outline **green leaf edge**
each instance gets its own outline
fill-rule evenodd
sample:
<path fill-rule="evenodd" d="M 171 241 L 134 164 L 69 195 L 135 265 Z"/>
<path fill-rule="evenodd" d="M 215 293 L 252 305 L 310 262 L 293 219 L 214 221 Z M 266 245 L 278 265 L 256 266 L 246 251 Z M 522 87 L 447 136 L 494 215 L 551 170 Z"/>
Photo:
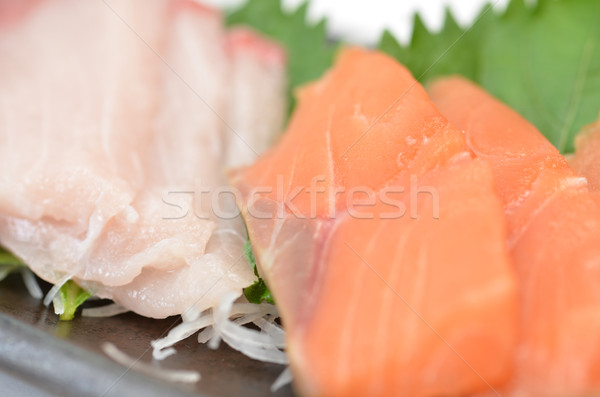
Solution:
<path fill-rule="evenodd" d="M 259 275 L 250 239 L 248 238 L 244 245 L 244 256 L 251 267 L 257 279 L 253 284 L 243 289 L 243 291 L 246 298 L 250 303 L 261 304 L 263 301 L 272 304 L 276 304 L 264 280 Z"/>
<path fill-rule="evenodd" d="M 64 312 L 60 316 L 60 320 L 69 321 L 73 319 L 76 311 L 91 295 L 89 292 L 81 287 L 72 280 L 68 280 L 59 290 L 59 295 L 64 307 Z"/>

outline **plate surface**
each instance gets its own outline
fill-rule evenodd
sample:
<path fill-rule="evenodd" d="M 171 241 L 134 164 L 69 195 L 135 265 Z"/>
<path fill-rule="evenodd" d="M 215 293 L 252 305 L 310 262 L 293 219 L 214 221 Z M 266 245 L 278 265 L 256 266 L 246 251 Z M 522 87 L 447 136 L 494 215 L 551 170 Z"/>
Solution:
<path fill-rule="evenodd" d="M 295 395 L 289 385 L 274 393 L 270 393 L 270 386 L 284 368 L 283 366 L 255 361 L 222 344 L 218 350 L 210 350 L 204 345 L 198 344 L 194 335 L 176 345 L 177 354 L 152 364 L 160 368 L 195 370 L 200 372 L 202 379 L 195 385 L 162 382 L 135 372 L 108 359 L 100 349 L 101 342 L 111 342 L 130 356 L 146 363 L 152 363 L 150 341 L 159 338 L 179 321 L 174 317 L 162 320 L 149 319 L 130 313 L 108 318 L 84 318 L 79 315 L 71 322 L 59 321 L 56 315 L 39 301 L 28 294 L 18 274 L 12 274 L 0 283 L 0 383 L 6 395 L 37 396 L 183 396 L 223 397 L 228 396 L 256 396 L 289 397 Z M 46 283 L 43 287 L 45 293 L 50 287 Z"/>

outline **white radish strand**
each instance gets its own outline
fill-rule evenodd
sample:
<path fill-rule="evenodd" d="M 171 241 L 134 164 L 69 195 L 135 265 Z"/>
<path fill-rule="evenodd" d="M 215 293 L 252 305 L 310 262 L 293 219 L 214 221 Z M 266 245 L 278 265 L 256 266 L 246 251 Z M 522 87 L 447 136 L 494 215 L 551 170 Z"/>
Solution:
<path fill-rule="evenodd" d="M 195 383 L 199 381 L 201 377 L 199 373 L 195 371 L 177 370 L 170 370 L 156 367 L 142 362 L 127 355 L 111 343 L 106 342 L 101 345 L 101 347 L 104 353 L 116 362 L 122 365 L 152 377 L 172 382 Z"/>
<path fill-rule="evenodd" d="M 208 326 L 210 327 L 207 327 L 198 334 L 198 343 L 205 344 L 205 343 L 209 342 L 209 340 L 215 336 L 214 328 L 212 326 Z"/>
<path fill-rule="evenodd" d="M 281 348 L 285 347 L 285 341 L 283 337 L 274 337 L 240 325 L 230 320 L 231 314 L 233 307 L 233 301 L 238 297 L 233 294 L 226 294 L 223 298 L 221 305 L 217 309 L 214 314 L 215 322 L 214 329 L 223 337 L 227 336 L 229 339 L 238 340 L 245 345 L 267 348 L 273 347 L 277 348 Z"/>
<path fill-rule="evenodd" d="M 153 348 L 153 358 L 160 360 L 168 356 L 163 350 L 201 330 L 198 337 L 200 343 L 207 343 L 215 334 L 213 327 L 215 321 L 213 316 L 209 311 L 198 319 L 191 321 L 185 319 L 182 323 L 172 329 L 166 337 L 156 340 L 151 343 Z M 276 310 L 270 305 L 260 305 L 245 303 L 237 303 L 232 306 L 229 317 L 233 317 L 240 316 L 232 322 L 237 325 L 244 325 L 258 320 L 267 315 L 272 315 Z"/>
<path fill-rule="evenodd" d="M 222 331 L 217 324 L 222 322 L 226 320 L 232 313 L 233 303 L 237 297 L 235 293 L 231 292 L 224 295 L 219 306 L 213 309 L 213 314 L 215 322 L 213 325 L 214 332 L 214 336 L 209 340 L 208 345 L 209 348 L 215 350 L 219 347 L 222 336 Z"/>
<path fill-rule="evenodd" d="M 163 360 L 172 355 L 176 354 L 178 352 L 172 347 L 161 350 L 158 350 L 154 349 L 152 355 L 153 353 L 153 359 L 158 360 Z"/>
<path fill-rule="evenodd" d="M 233 322 L 239 325 L 243 325 L 247 324 L 251 322 L 256 325 L 256 321 L 263 319 L 261 312 L 252 314 L 237 318 Z M 208 342 L 212 338 L 216 335 L 215 334 L 214 327 L 210 326 L 205 328 L 199 333 L 197 338 L 199 343 L 204 344 Z"/>
<path fill-rule="evenodd" d="M 231 347 L 252 358 L 263 361 L 281 364 L 288 364 L 286 353 L 278 349 L 285 346 L 284 341 L 280 341 L 279 338 L 273 338 L 268 335 L 236 324 L 229 320 L 234 300 L 238 297 L 233 293 L 228 293 L 223 296 L 220 306 L 214 312 L 214 316 L 215 322 L 214 326 L 217 336 L 209 341 L 209 347 L 213 348 L 221 338 Z"/>
<path fill-rule="evenodd" d="M 37 282 L 37 281 L 34 275 L 28 267 L 20 265 L 8 264 L 0 265 L 0 281 L 4 280 L 8 275 L 10 273 L 16 270 L 20 271 L 23 281 L 29 293 L 33 298 L 40 299 L 43 297 L 43 293 Z"/>
<path fill-rule="evenodd" d="M 60 288 L 73 276 L 69 275 L 65 276 L 61 279 L 60 279 L 58 283 L 52 286 L 52 287 L 46 295 L 43 301 L 44 306 L 49 306 L 50 303 L 55 301 L 55 299 L 58 294 L 60 289 Z M 55 311 L 56 313 L 56 308 Z"/>
<path fill-rule="evenodd" d="M 201 329 L 213 324 L 213 320 L 212 315 L 208 314 L 203 316 L 202 316 L 196 320 L 189 322 L 184 322 L 175 327 L 163 338 L 151 342 L 151 346 L 153 347 L 153 358 L 157 360 L 162 360 L 173 353 L 166 354 L 163 349 L 169 348 L 178 342 L 187 338 Z"/>
<path fill-rule="evenodd" d="M 40 299 L 43 297 L 43 293 L 32 271 L 26 267 L 21 268 L 21 274 L 25 285 L 29 293 L 32 297 L 36 299 Z"/>
<path fill-rule="evenodd" d="M 54 309 L 55 314 L 60 315 L 61 315 L 65 312 L 64 304 L 60 296 L 60 294 L 55 294 L 52 301 Z"/>
<path fill-rule="evenodd" d="M 285 333 L 282 328 L 277 325 L 262 318 L 259 318 L 252 322 L 263 331 L 267 334 L 280 340 L 284 341 L 285 337 Z"/>
<path fill-rule="evenodd" d="M 292 382 L 293 378 L 293 376 L 290 367 L 288 366 L 282 372 L 274 382 L 271 386 L 270 390 L 272 391 L 270 392 L 275 392 L 281 388 Z"/>
<path fill-rule="evenodd" d="M 214 327 L 220 332 L 222 337 L 226 336 L 243 341 L 246 344 L 250 346 L 262 347 L 267 348 L 267 347 L 284 348 L 285 346 L 285 340 L 282 338 L 263 333 L 246 327 L 240 326 L 227 319 L 221 323 L 217 320 Z"/>
<path fill-rule="evenodd" d="M 82 317 L 94 317 L 99 318 L 106 317 L 110 317 L 129 312 L 129 310 L 118 304 L 114 303 L 103 306 L 90 308 L 84 308 L 82 311 Z"/>
<path fill-rule="evenodd" d="M 266 346 L 257 346 L 249 344 L 242 338 L 238 338 L 237 335 L 221 335 L 224 342 L 234 349 L 239 351 L 249 357 L 261 361 L 285 365 L 289 363 L 286 353 L 273 346 L 272 347 Z"/>

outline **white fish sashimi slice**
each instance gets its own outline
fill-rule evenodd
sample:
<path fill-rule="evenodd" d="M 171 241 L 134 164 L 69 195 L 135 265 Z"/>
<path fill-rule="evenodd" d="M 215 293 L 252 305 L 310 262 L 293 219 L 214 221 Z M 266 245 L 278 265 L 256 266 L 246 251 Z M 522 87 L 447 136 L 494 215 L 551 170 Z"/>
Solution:
<path fill-rule="evenodd" d="M 113 196 L 117 193 L 125 193 L 129 199 L 141 185 L 144 177 L 140 162 L 148 148 L 151 117 L 158 104 L 156 82 L 160 65 L 155 56 L 108 7 L 100 2 L 86 3 L 69 0 L 55 2 L 45 1 L 22 22 L 0 35 L 0 74 L 2 81 L 0 88 L 0 134 L 3 144 L 0 150 L 3 163 L 0 178 L 2 188 L 14 188 L 11 196 L 1 198 L 3 202 L 11 203 L 16 216 L 20 214 L 36 220 L 49 215 L 55 220 L 73 223 L 85 229 L 101 192 Z M 152 45 L 159 46 L 161 25 L 159 17 L 165 3 L 160 1 L 154 2 L 152 7 L 141 7 L 141 0 L 131 1 L 112 1 L 116 9 Z"/>
<path fill-rule="evenodd" d="M 165 76 L 165 96 L 168 100 L 159 119 L 157 150 L 160 166 L 154 175 L 154 181 L 168 181 L 176 185 L 190 182 L 197 175 L 203 187 L 215 189 L 226 185 L 222 171 L 225 167 L 253 161 L 255 150 L 262 152 L 282 126 L 286 110 L 285 95 L 285 62 L 280 48 L 251 32 L 242 30 L 229 33 L 225 44 L 219 15 L 209 10 L 198 8 L 174 19 L 180 25 L 174 29 L 166 61 L 177 74 Z M 124 306 L 148 317 L 160 317 L 191 312 L 199 312 L 218 305 L 223 294 L 232 291 L 237 295 L 255 279 L 243 255 L 243 246 L 246 236 L 242 220 L 237 213 L 234 197 L 226 193 L 215 198 L 213 189 L 211 197 L 206 196 L 195 212 L 218 219 L 204 255 L 187 260 L 188 266 L 172 270 L 149 267 L 130 283 L 122 287 L 98 290 L 99 294 L 107 294 Z M 214 169 L 206 168 L 212 161 L 218 162 Z M 185 159 L 186 166 L 181 170 L 181 158 Z M 210 171 L 210 175 L 202 176 L 203 169 Z M 181 149 L 190 141 L 195 145 Z M 187 168 L 189 164 L 195 164 L 196 170 Z M 215 214 L 215 202 L 221 211 Z M 189 152 L 193 146 L 197 153 Z M 223 154 L 228 160 L 223 164 Z M 216 115 L 213 110 L 222 112 Z"/>
<path fill-rule="evenodd" d="M 147 159 L 148 179 L 145 191 L 149 193 L 147 199 L 157 204 L 154 213 L 142 212 L 141 217 L 149 216 L 152 227 L 161 237 L 170 237 L 164 248 L 171 250 L 169 258 L 160 258 L 162 266 L 150 266 L 128 284 L 113 288 L 108 284 L 92 286 L 100 296 L 111 297 L 122 305 L 146 316 L 160 318 L 194 309 L 201 311 L 214 305 L 224 291 L 235 291 L 240 295 L 242 288 L 252 283 L 253 275 L 243 256 L 242 247 L 245 240 L 245 232 L 239 216 L 220 220 L 213 210 L 212 190 L 226 185 L 223 174 L 224 132 L 225 125 L 223 121 L 229 98 L 227 76 L 229 64 L 224 44 L 225 35 L 220 14 L 200 6 L 182 2 L 172 16 L 172 26 L 163 58 L 166 63 L 161 82 L 161 109 L 155 125 L 152 156 Z M 159 215 L 161 210 L 169 210 L 162 201 L 156 201 L 161 190 L 172 194 L 168 197 L 186 210 L 171 217 Z M 216 197 L 218 206 L 229 212 L 236 207 L 232 197 Z M 130 237 L 133 244 L 141 244 L 147 233 L 131 232 L 116 233 Z M 184 266 L 163 266 L 168 259 L 181 261 Z M 155 252 L 142 251 L 146 261 L 150 261 L 157 257 Z M 133 259 L 125 253 L 126 260 Z"/>
<path fill-rule="evenodd" d="M 126 308 L 146 316 L 160 318 L 175 314 L 198 313 L 219 303 L 224 293 L 241 294 L 243 288 L 253 283 L 254 276 L 242 253 L 246 235 L 233 195 L 226 192 L 225 167 L 253 161 L 254 153 L 262 151 L 281 127 L 285 114 L 285 64 L 280 48 L 249 32 L 226 33 L 219 13 L 189 1 L 107 0 L 108 6 L 103 2 L 43 1 L 20 21 L 0 30 L 0 160 L 4 166 L 0 171 L 0 243 L 24 259 L 37 274 L 53 283 L 68 276 L 92 292 L 115 301 Z"/>
<path fill-rule="evenodd" d="M 97 295 L 110 297 L 123 306 L 131 310 L 148 317 L 161 318 L 177 314 L 185 314 L 189 311 L 199 312 L 218 305 L 223 294 L 227 292 L 234 292 L 238 297 L 241 293 L 243 288 L 251 284 L 254 279 L 254 275 L 243 255 L 243 244 L 245 240 L 243 226 L 240 221 L 238 225 L 238 230 L 226 231 L 222 229 L 214 232 L 207 246 L 205 254 L 197 258 L 187 266 L 174 270 L 168 271 L 149 267 L 144 269 L 141 275 L 125 286 L 99 289 Z"/>
<path fill-rule="evenodd" d="M 0 156 L 2 163 L 0 174 L 0 242 L 17 254 L 40 276 L 53 283 L 66 274 L 83 274 L 90 259 L 85 257 L 104 226 L 116 215 L 128 208 L 145 179 L 141 159 L 147 156 L 152 117 L 158 105 L 157 82 L 160 64 L 153 52 L 114 14 L 115 9 L 150 44 L 160 48 L 162 33 L 166 28 L 166 1 L 153 1 L 151 5 L 141 0 L 111 2 L 113 11 L 102 2 L 58 1 L 42 1 L 21 20 L 0 33 L 0 142 Z"/>
<path fill-rule="evenodd" d="M 149 186 L 139 194 L 131 206 L 136 221 L 132 222 L 123 216 L 116 217 L 104 228 L 95 245 L 89 252 L 90 263 L 93 261 L 93 266 L 88 266 L 81 279 L 91 281 L 99 282 L 107 286 L 115 286 L 127 284 L 141 273 L 145 267 L 170 271 L 190 265 L 204 255 L 206 245 L 215 228 L 215 222 L 209 219 L 198 219 L 193 212 L 185 214 L 172 213 L 171 208 L 162 201 L 163 192 L 159 189 Z M 191 207 L 193 203 L 190 197 L 181 197 L 175 202 L 179 205 Z"/>
<path fill-rule="evenodd" d="M 161 79 L 161 107 L 155 126 L 153 156 L 148 158 L 149 180 L 152 184 L 165 186 L 172 189 L 199 190 L 203 188 L 210 188 L 222 185 L 222 156 L 224 152 L 223 136 L 225 127 L 223 118 L 227 110 L 226 106 L 229 99 L 228 88 L 228 73 L 229 65 L 224 46 L 225 31 L 222 25 L 221 15 L 215 11 L 188 1 L 181 1 L 172 16 L 166 51 L 162 57 L 165 62 Z M 202 209 L 209 210 L 205 205 Z"/>
<path fill-rule="evenodd" d="M 227 44 L 232 64 L 231 74 L 232 98 L 229 104 L 228 123 L 232 130 L 228 132 L 228 142 L 226 162 L 228 167 L 237 167 L 250 164 L 256 160 L 257 156 L 268 148 L 277 134 L 281 132 L 284 124 L 287 109 L 286 94 L 287 84 L 285 65 L 285 55 L 281 47 L 263 38 L 256 33 L 246 28 L 235 28 L 228 33 Z"/>

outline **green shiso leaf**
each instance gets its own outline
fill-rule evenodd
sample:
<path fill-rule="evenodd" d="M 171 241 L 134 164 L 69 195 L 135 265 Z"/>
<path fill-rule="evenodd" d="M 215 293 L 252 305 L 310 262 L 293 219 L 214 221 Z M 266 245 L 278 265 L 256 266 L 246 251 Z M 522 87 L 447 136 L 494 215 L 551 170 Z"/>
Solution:
<path fill-rule="evenodd" d="M 263 301 L 271 304 L 275 303 L 267 286 L 262 278 L 260 278 L 250 286 L 244 289 L 244 294 L 248 301 L 252 303 L 259 304 L 263 302 Z"/>
<path fill-rule="evenodd" d="M 243 251 L 244 249 L 244 255 L 247 261 L 250 265 L 253 270 L 254 273 L 258 278 L 259 276 L 253 251 L 252 246 L 250 241 L 249 239 L 245 242 L 244 246 Z"/>
<path fill-rule="evenodd" d="M 73 281 L 69 279 L 59 290 L 59 295 L 64 307 L 64 313 L 60 315 L 60 320 L 72 320 L 74 316 L 76 309 L 82 304 L 91 296 L 89 292 L 80 287 Z M 4 248 L 0 247 L 0 280 L 4 278 L 9 272 L 26 266 L 24 262 Z"/>
<path fill-rule="evenodd" d="M 59 293 L 60 298 L 64 306 L 64 312 L 60 316 L 60 320 L 73 320 L 75 312 L 79 306 L 85 302 L 91 295 L 89 292 L 82 288 L 73 281 L 69 280 L 60 288 Z"/>
<path fill-rule="evenodd" d="M 24 263 L 21 259 L 17 257 L 7 250 L 1 247 L 0 248 L 0 265 L 7 265 L 20 266 L 24 265 Z"/>
<path fill-rule="evenodd" d="M 246 259 L 252 268 L 255 274 L 258 279 L 250 286 L 244 289 L 244 294 L 248 301 L 252 303 L 259 304 L 264 301 L 271 304 L 275 304 L 273 298 L 265 282 L 259 275 L 257 268 L 256 263 L 251 244 L 249 238 L 244 245 L 244 254 Z"/>
<path fill-rule="evenodd" d="M 597 118 L 600 107 L 600 25 L 597 21 L 600 15 L 600 0 L 539 0 L 537 7 L 528 7 L 523 0 L 512 0 L 504 13 L 499 16 L 488 6 L 483 9 L 470 28 L 459 28 L 450 12 L 446 12 L 446 22 L 441 32 L 431 34 L 417 17 L 412 40 L 407 46 L 402 46 L 388 33 L 384 34 L 379 45 L 381 50 L 393 56 L 408 67 L 416 78 L 425 84 L 435 78 L 451 74 L 459 74 L 477 82 L 492 94 L 513 108 L 531 122 L 564 154 L 573 151 L 573 138 L 583 125 L 590 123 Z"/>
<path fill-rule="evenodd" d="M 0 247 L 0 281 L 4 280 L 9 274 L 17 270 L 22 269 L 24 265 L 23 261 L 14 255 L 4 248 Z"/>

